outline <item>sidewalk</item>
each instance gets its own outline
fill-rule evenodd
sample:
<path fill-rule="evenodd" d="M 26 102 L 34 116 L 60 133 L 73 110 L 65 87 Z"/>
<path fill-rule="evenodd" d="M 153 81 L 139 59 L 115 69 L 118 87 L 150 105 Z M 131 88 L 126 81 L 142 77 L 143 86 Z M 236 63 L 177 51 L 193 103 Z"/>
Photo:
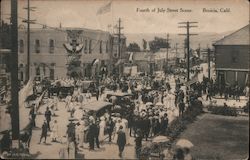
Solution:
<path fill-rule="evenodd" d="M 225 99 L 218 96 L 212 97 L 212 100 L 211 101 L 207 100 L 206 99 L 206 95 L 203 95 L 202 98 L 199 99 L 203 101 L 202 102 L 205 108 L 206 107 L 210 105 L 221 106 L 225 105 L 223 104 L 225 103 L 230 107 L 237 108 L 241 108 L 245 106 L 248 100 L 245 96 L 241 96 L 240 99 L 242 100 L 238 101 L 237 101 L 233 99 L 229 99 L 226 101 Z"/>

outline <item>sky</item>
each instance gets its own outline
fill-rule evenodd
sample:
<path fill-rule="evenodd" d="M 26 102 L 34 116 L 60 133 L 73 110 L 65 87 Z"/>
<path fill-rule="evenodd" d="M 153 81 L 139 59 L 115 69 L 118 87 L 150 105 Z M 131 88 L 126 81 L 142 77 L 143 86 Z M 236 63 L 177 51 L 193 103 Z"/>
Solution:
<path fill-rule="evenodd" d="M 183 28 L 178 28 L 178 22 L 189 21 L 197 21 L 197 28 L 192 29 L 195 33 L 204 32 L 210 32 L 219 33 L 236 30 L 248 24 L 249 22 L 249 2 L 245 0 L 174 0 L 117 0 L 112 1 L 108 0 L 31 0 L 30 6 L 37 7 L 35 11 L 31 12 L 31 19 L 35 19 L 38 23 L 53 27 L 59 27 L 60 22 L 63 27 L 71 27 L 97 29 L 109 31 L 108 25 L 114 26 L 118 23 L 118 19 L 121 18 L 123 28 L 122 33 L 179 33 L 184 32 Z M 1 18 L 7 22 L 10 16 L 10 0 L 1 0 Z M 27 18 L 27 10 L 22 9 L 27 6 L 27 0 L 18 0 L 18 13 L 20 17 Z M 97 10 L 108 4 L 111 1 L 111 7 L 109 12 L 97 16 Z M 177 10 L 179 12 L 173 12 L 157 13 L 158 8 L 168 10 L 166 9 Z M 189 10 L 193 10 L 190 12 L 180 12 L 180 8 Z M 204 8 L 207 10 L 216 10 L 219 12 L 203 12 Z M 150 10 L 150 12 L 137 12 L 137 10 Z M 31 27 L 37 28 L 42 26 L 36 25 L 31 25 Z M 220 9 L 225 10 L 231 10 L 228 12 L 220 12 Z M 22 19 L 19 17 L 19 24 L 21 24 Z M 152 11 L 156 8 L 155 12 Z"/>

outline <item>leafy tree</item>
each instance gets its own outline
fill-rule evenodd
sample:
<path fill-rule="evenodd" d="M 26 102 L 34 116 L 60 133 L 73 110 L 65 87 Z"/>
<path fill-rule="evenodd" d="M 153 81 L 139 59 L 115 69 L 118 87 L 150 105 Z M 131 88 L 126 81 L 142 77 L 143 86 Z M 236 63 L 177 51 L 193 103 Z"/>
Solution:
<path fill-rule="evenodd" d="M 139 52 L 140 50 L 140 46 L 136 43 L 130 43 L 127 48 L 127 51 L 132 52 Z"/>
<path fill-rule="evenodd" d="M 150 41 L 149 44 L 150 49 L 152 52 L 156 52 L 160 50 L 160 48 L 170 48 L 170 44 L 166 42 L 168 41 L 167 40 L 163 38 L 157 37 L 155 37 L 154 40 Z"/>

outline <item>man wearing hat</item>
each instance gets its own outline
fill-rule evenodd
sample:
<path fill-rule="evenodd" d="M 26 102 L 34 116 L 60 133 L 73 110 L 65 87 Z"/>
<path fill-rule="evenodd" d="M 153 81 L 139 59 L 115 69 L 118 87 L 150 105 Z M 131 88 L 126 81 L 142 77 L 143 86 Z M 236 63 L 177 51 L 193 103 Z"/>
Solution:
<path fill-rule="evenodd" d="M 123 130 L 123 126 L 120 126 L 118 131 L 117 134 L 118 135 L 117 142 L 119 149 L 119 157 L 121 158 L 122 157 L 122 153 L 124 150 L 125 144 L 126 146 L 126 136 L 124 131 Z"/>
<path fill-rule="evenodd" d="M 185 109 L 185 105 L 183 101 L 181 101 L 178 106 L 179 106 L 179 116 L 183 116 L 184 111 Z"/>
<path fill-rule="evenodd" d="M 44 122 L 42 126 L 42 131 L 39 143 L 40 145 L 42 138 L 46 138 L 45 139 L 44 143 L 46 143 L 47 134 L 48 128 L 46 121 L 45 119 Z"/>
<path fill-rule="evenodd" d="M 49 131 L 52 130 L 50 128 L 51 114 L 52 116 L 50 109 L 49 111 L 49 107 L 47 107 L 45 113 L 45 117 L 47 122 L 47 126 Z"/>
<path fill-rule="evenodd" d="M 90 150 L 94 150 L 94 144 L 95 132 L 95 128 L 94 123 L 91 119 L 90 121 L 88 134 L 89 149 Z"/>
<path fill-rule="evenodd" d="M 35 104 L 33 104 L 29 113 L 30 117 L 31 117 L 31 121 L 32 127 L 36 127 L 35 119 L 36 117 L 36 109 Z"/>
<path fill-rule="evenodd" d="M 141 130 L 138 130 L 137 133 L 137 135 L 135 139 L 135 146 L 136 158 L 140 159 L 140 155 L 142 146 L 142 142 L 143 136 Z"/>
<path fill-rule="evenodd" d="M 100 126 L 99 125 L 100 121 L 98 118 L 96 122 L 94 125 L 94 138 L 97 148 L 100 148 L 99 144 L 100 144 L 99 140 Z"/>
<path fill-rule="evenodd" d="M 163 117 L 161 118 L 160 129 L 162 135 L 163 133 L 163 136 L 168 126 L 168 120 L 167 113 L 165 113 Z"/>
<path fill-rule="evenodd" d="M 106 124 L 107 128 L 107 130 L 109 137 L 109 142 L 111 142 L 112 135 L 114 128 L 115 125 L 111 117 L 110 116 L 107 122 L 107 126 Z"/>

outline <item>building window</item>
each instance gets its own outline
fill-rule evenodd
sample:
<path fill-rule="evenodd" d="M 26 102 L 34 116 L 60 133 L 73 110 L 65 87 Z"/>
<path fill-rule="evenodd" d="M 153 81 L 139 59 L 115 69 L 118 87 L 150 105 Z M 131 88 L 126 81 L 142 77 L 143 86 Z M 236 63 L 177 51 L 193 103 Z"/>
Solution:
<path fill-rule="evenodd" d="M 99 50 L 101 54 L 102 52 L 102 41 L 100 41 L 100 49 Z"/>
<path fill-rule="evenodd" d="M 54 53 L 54 46 L 55 48 L 54 44 L 54 40 L 50 39 L 49 42 L 49 53 Z"/>
<path fill-rule="evenodd" d="M 54 80 L 54 69 L 50 69 L 50 79 L 53 80 Z"/>
<path fill-rule="evenodd" d="M 20 75 L 20 81 L 23 81 L 24 79 L 24 74 L 21 70 Z"/>
<path fill-rule="evenodd" d="M 101 60 L 101 66 L 104 66 L 105 64 L 105 60 Z"/>
<path fill-rule="evenodd" d="M 92 40 L 89 40 L 89 53 L 92 53 Z"/>
<path fill-rule="evenodd" d="M 24 42 L 25 41 L 21 40 L 19 42 L 19 51 L 20 53 L 24 53 Z"/>
<path fill-rule="evenodd" d="M 239 54 L 238 51 L 234 51 L 232 52 L 231 61 L 233 63 L 237 63 L 239 58 L 239 56 L 238 58 Z"/>
<path fill-rule="evenodd" d="M 106 42 L 106 53 L 108 53 L 108 42 Z"/>
<path fill-rule="evenodd" d="M 35 51 L 36 53 L 40 53 L 40 41 L 39 40 L 35 40 Z"/>
<path fill-rule="evenodd" d="M 88 41 L 86 39 L 85 41 L 84 52 L 86 55 L 87 51 Z"/>
<path fill-rule="evenodd" d="M 36 67 L 36 75 L 39 76 L 40 76 L 40 67 Z"/>

